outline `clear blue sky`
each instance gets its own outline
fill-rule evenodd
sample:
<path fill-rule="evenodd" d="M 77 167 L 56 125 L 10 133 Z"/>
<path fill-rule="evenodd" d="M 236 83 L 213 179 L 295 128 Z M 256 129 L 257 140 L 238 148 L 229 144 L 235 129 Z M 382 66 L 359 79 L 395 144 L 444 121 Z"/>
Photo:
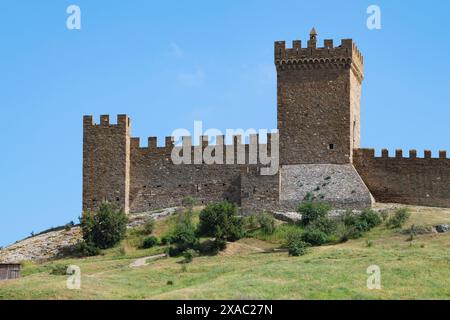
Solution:
<path fill-rule="evenodd" d="M 0 141 L 0 245 L 4 245 L 49 227 L 77 220 L 81 210 L 82 172 L 82 114 L 92 115 L 127 113 L 133 120 L 133 135 L 143 138 L 154 134 L 161 140 L 174 129 L 182 127 L 191 128 L 194 120 L 202 120 L 208 128 L 276 128 L 276 81 L 273 63 L 273 41 L 300 39 L 305 41 L 312 26 L 317 27 L 320 43 L 325 38 L 354 38 L 365 57 L 365 77 L 362 102 L 362 146 L 378 148 L 431 149 L 435 154 L 440 149 L 450 150 L 450 58 L 450 3 L 446 1 L 263 1 L 259 0 L 235 1 L 108 1 L 104 0 L 42 1 L 8 0 L 0 4 L 0 105 L 2 118 Z M 82 29 L 71 31 L 66 28 L 66 7 L 71 4 L 80 5 L 82 13 Z M 366 10 L 369 4 L 378 4 L 382 11 L 382 30 L 369 30 L 366 26 Z"/>

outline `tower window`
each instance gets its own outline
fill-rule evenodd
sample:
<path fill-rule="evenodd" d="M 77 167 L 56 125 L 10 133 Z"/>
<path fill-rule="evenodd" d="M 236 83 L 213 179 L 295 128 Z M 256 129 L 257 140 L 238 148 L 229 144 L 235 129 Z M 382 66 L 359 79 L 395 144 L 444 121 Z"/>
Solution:
<path fill-rule="evenodd" d="M 329 150 L 334 150 L 335 148 L 335 144 L 329 144 Z"/>

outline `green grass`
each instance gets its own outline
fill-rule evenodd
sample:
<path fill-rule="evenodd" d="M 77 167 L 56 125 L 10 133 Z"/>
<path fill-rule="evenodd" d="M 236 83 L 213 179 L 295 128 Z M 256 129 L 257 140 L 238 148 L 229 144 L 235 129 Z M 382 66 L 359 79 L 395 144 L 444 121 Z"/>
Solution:
<path fill-rule="evenodd" d="M 279 245 L 288 231 L 296 226 L 281 224 L 273 235 L 266 236 L 255 230 L 252 239 L 243 239 L 229 246 L 225 252 L 213 257 L 197 257 L 182 271 L 181 258 L 170 258 L 153 261 L 148 265 L 138 268 L 130 268 L 129 264 L 137 258 L 161 252 L 165 248 L 159 247 L 144 250 L 136 249 L 133 244 L 140 235 L 133 232 L 118 247 L 105 251 L 102 256 L 79 259 L 67 259 L 40 264 L 24 263 L 23 279 L 0 282 L 0 299 L 246 299 L 250 298 L 257 299 L 450 299 L 450 259 L 449 252 L 450 234 L 417 235 L 412 243 L 405 240 L 409 237 L 398 230 L 388 229 L 383 225 L 374 229 L 359 239 L 336 245 L 311 248 L 306 256 L 289 258 L 286 252 L 262 253 L 251 248 L 267 249 Z M 408 228 L 411 224 L 422 225 L 441 223 L 450 223 L 450 209 L 412 209 L 412 216 L 404 228 Z M 77 265 L 82 269 L 82 290 L 66 290 L 66 276 L 50 275 L 53 264 Z M 366 268 L 374 264 L 380 266 L 382 290 L 369 290 L 366 286 L 367 277 Z M 160 237 L 173 227 L 174 217 L 158 222 L 155 233 Z M 367 239 L 371 242 L 371 247 L 367 246 Z M 174 285 L 168 285 L 167 281 L 172 281 Z"/>

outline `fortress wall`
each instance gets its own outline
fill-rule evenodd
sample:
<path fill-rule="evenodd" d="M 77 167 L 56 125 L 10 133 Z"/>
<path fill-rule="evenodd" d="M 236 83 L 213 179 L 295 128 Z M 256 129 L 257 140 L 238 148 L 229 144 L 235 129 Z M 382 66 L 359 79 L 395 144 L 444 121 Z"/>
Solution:
<path fill-rule="evenodd" d="M 203 162 L 199 164 L 174 164 L 172 160 L 173 141 L 171 137 L 166 137 L 165 147 L 157 147 L 156 137 L 151 137 L 147 147 L 140 147 L 140 138 L 131 138 L 131 146 L 130 171 L 131 175 L 130 198 L 130 212 L 141 212 L 164 207 L 180 206 L 184 197 L 191 196 L 195 198 L 199 204 L 205 204 L 209 202 L 227 200 L 241 206 L 241 175 L 251 169 L 256 170 L 262 166 L 258 157 L 255 164 L 250 164 L 250 145 L 241 143 L 241 138 L 236 136 L 232 145 L 225 145 L 223 153 L 223 164 L 207 164 Z M 214 146 L 209 146 L 205 137 L 201 149 L 198 145 L 190 147 L 192 161 L 195 153 L 202 152 L 207 148 L 214 148 Z M 252 179 L 252 187 L 259 189 L 264 185 L 266 179 L 261 179 L 257 176 Z M 240 148 L 245 156 L 242 160 L 244 164 L 237 164 L 237 158 L 236 153 Z M 267 148 L 270 155 L 270 144 L 271 136 L 268 136 L 269 147 L 265 144 L 257 144 L 255 148 Z M 227 154 L 235 159 L 234 164 L 226 164 Z M 219 145 L 221 145 L 222 138 L 217 138 Z"/>
<path fill-rule="evenodd" d="M 355 149 L 353 162 L 356 169 L 376 200 L 380 202 L 399 203 L 417 205 L 450 207 L 450 161 L 445 151 L 440 151 L 439 158 L 433 158 L 430 150 L 425 152 L 424 158 L 418 158 L 416 150 L 411 150 L 408 157 L 404 157 L 402 150 L 397 150 L 395 157 L 389 157 L 388 150 L 382 149 L 382 157 L 375 157 L 375 153 L 374 149 Z"/>
<path fill-rule="evenodd" d="M 241 206 L 244 213 L 260 213 L 264 210 L 280 210 L 279 201 L 279 173 L 272 175 L 260 175 L 259 168 L 251 167 L 241 173 Z"/>

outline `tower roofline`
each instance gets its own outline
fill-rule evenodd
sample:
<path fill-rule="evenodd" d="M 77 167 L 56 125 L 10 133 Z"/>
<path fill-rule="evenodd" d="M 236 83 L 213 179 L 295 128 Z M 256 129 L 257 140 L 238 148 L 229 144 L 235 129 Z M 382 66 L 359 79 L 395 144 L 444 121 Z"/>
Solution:
<path fill-rule="evenodd" d="M 308 40 L 307 47 L 302 47 L 302 40 L 296 40 L 292 41 L 292 47 L 288 48 L 285 41 L 276 41 L 274 44 L 274 61 L 277 68 L 308 68 L 306 69 L 325 67 L 351 67 L 358 79 L 362 82 L 364 75 L 364 58 L 357 46 L 352 39 L 342 39 L 340 45 L 335 48 L 333 39 L 325 39 L 323 43 L 323 47 L 317 47 L 317 41 L 315 37 Z"/>

